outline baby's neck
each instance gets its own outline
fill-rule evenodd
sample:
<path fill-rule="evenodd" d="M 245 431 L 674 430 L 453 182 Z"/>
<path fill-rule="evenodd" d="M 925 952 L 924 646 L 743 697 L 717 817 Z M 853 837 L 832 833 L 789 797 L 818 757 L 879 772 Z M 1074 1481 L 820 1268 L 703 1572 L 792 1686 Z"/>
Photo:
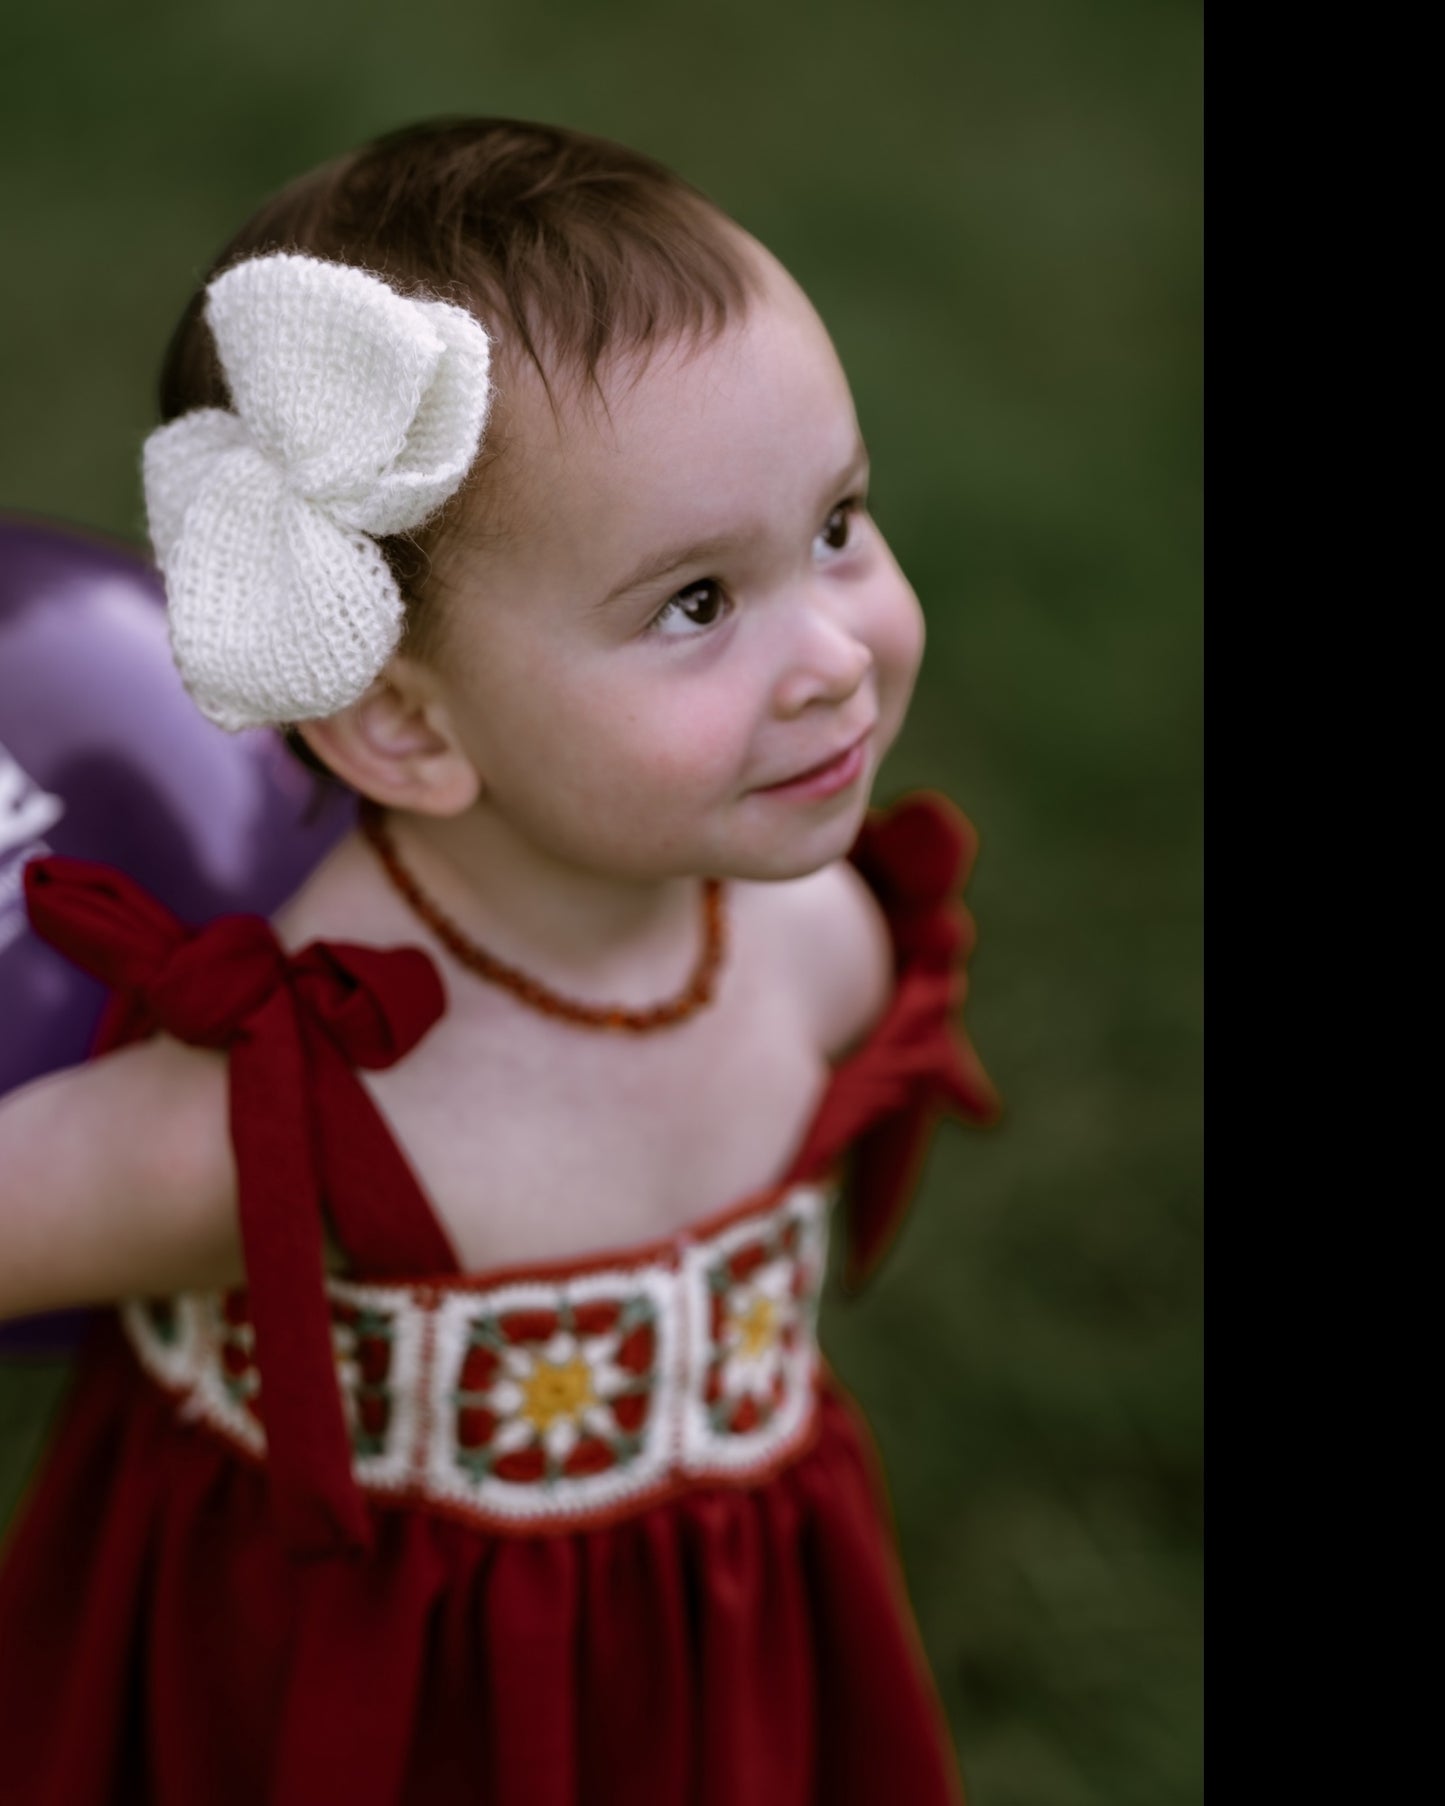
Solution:
<path fill-rule="evenodd" d="M 648 1004 L 683 979 L 698 953 L 699 883 L 693 878 L 641 880 L 562 861 L 518 837 L 507 823 L 482 806 L 447 819 L 393 811 L 386 820 L 401 860 L 419 887 L 465 935 L 495 956 L 564 989 L 573 983 L 583 999 L 605 998 L 625 1005 Z"/>

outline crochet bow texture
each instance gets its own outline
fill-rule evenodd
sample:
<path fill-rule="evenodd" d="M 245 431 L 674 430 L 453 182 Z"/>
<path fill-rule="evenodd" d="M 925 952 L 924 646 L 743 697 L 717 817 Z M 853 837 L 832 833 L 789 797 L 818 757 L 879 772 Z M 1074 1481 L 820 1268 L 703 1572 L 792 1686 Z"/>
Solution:
<path fill-rule="evenodd" d="M 144 448 L 144 477 L 149 529 L 166 585 L 172 648 L 183 679 L 205 715 L 227 729 L 308 719 L 332 713 L 362 695 L 398 642 L 404 603 L 375 538 L 419 527 L 458 489 L 476 455 L 490 406 L 489 343 L 485 329 L 464 309 L 447 303 L 408 298 L 363 269 L 280 252 L 238 263 L 209 284 L 205 310 L 234 409 L 197 408 L 151 433 Z"/>

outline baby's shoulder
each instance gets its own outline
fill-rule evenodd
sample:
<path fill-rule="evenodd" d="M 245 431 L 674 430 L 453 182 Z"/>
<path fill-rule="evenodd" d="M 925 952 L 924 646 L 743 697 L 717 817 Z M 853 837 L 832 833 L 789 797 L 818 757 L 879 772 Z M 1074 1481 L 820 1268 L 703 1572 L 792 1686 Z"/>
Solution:
<path fill-rule="evenodd" d="M 770 942 L 789 983 L 797 987 L 826 1058 L 837 1059 L 862 1040 L 881 1016 L 891 993 L 893 977 L 892 945 L 886 919 L 874 895 L 852 864 L 842 859 L 800 879 L 751 887 L 755 905 L 768 921 Z"/>

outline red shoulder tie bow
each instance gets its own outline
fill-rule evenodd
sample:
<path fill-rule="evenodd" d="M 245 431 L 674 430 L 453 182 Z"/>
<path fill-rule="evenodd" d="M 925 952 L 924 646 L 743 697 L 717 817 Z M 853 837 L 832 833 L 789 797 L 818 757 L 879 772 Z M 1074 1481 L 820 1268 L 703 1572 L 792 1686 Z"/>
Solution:
<path fill-rule="evenodd" d="M 918 792 L 885 814 L 870 815 L 851 856 L 888 917 L 894 948 L 897 985 L 886 1013 L 866 1042 L 840 1064 L 792 1171 L 796 1177 L 819 1172 L 853 1147 L 846 1202 L 848 1235 L 842 1285 L 855 1293 L 875 1271 L 901 1223 L 932 1125 L 940 1113 L 950 1109 L 981 1125 L 996 1120 L 1000 1107 L 997 1094 L 957 1016 L 967 991 L 965 964 L 977 938 L 972 916 L 959 899 L 977 852 L 977 835 L 968 820 L 940 795 Z"/>
<path fill-rule="evenodd" d="M 316 943 L 289 955 L 261 916 L 225 916 L 196 931 L 185 926 L 123 873 L 102 865 L 55 856 L 30 863 L 25 872 L 26 899 L 33 926 L 48 942 L 119 993 L 100 1040 L 107 1050 L 159 1029 L 192 1046 L 229 1050 L 230 1122 L 237 1168 L 239 1220 L 259 1369 L 273 1503 L 279 1531 L 294 1554 L 321 1555 L 369 1546 L 369 1522 L 351 1471 L 351 1450 L 337 1382 L 326 1296 L 323 1216 L 329 1151 L 338 1145 L 337 1125 L 356 1118 L 360 1092 L 363 1120 L 378 1121 L 352 1068 L 384 1069 L 408 1052 L 444 1011 L 444 992 L 432 962 L 419 950 Z"/>

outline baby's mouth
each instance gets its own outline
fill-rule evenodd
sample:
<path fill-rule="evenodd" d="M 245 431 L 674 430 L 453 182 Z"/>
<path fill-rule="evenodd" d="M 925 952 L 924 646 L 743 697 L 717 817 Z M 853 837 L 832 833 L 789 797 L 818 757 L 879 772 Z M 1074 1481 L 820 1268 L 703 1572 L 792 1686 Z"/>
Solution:
<path fill-rule="evenodd" d="M 855 762 L 861 767 L 867 743 L 874 730 L 871 726 L 828 757 L 783 779 L 756 788 L 763 793 L 777 792 L 820 784 L 827 785 L 830 779 L 837 778 L 846 782 L 852 781 L 852 767 Z"/>

